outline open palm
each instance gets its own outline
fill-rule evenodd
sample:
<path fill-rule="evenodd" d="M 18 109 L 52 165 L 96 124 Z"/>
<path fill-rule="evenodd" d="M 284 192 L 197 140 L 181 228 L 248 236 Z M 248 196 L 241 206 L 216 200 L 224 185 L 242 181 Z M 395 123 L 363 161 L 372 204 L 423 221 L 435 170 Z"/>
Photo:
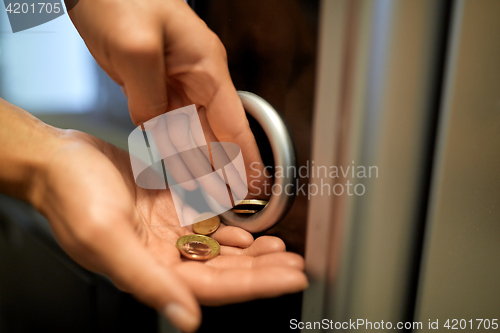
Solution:
<path fill-rule="evenodd" d="M 179 237 L 192 233 L 191 227 L 180 227 L 170 192 L 166 190 L 148 190 L 137 187 L 133 179 L 128 153 L 90 135 L 75 131 L 66 131 L 65 143 L 51 159 L 46 175 L 44 190 L 38 207 L 48 218 L 59 243 L 74 260 L 89 269 L 106 275 L 121 289 L 132 294 L 150 306 L 163 311 L 176 324 L 176 317 L 188 314 L 199 319 L 200 313 L 198 304 L 215 305 L 242 301 L 300 291 L 308 285 L 303 271 L 303 258 L 293 253 L 285 252 L 285 244 L 277 237 L 264 236 L 254 240 L 252 235 L 241 228 L 223 225 L 211 236 L 221 244 L 220 256 L 207 261 L 193 261 L 182 259 L 174 243 Z M 185 206 L 182 214 L 198 214 L 192 208 Z"/>

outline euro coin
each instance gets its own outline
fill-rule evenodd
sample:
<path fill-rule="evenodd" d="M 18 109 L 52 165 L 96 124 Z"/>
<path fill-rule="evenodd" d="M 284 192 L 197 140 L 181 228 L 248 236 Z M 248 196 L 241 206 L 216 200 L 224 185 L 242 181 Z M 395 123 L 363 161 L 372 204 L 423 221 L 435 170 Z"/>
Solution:
<path fill-rule="evenodd" d="M 207 213 L 203 213 L 196 217 L 195 222 L 192 226 L 193 230 L 196 234 L 206 235 L 210 234 L 214 232 L 219 228 L 220 224 L 220 218 L 212 213 L 208 212 Z"/>
<path fill-rule="evenodd" d="M 268 201 L 264 200 L 253 199 L 249 199 L 247 200 L 243 200 L 233 207 L 232 211 L 235 213 L 242 214 L 253 214 L 258 212 L 262 210 L 267 205 Z"/>
<path fill-rule="evenodd" d="M 220 246 L 218 242 L 212 238 L 203 235 L 191 234 L 180 237 L 177 241 L 176 245 L 181 254 L 185 257 L 189 259 L 198 260 L 207 260 L 211 259 L 215 257 L 219 254 L 220 250 Z"/>
<path fill-rule="evenodd" d="M 252 210 L 238 209 L 235 209 L 231 210 L 235 213 L 242 214 L 253 214 L 258 212 L 258 210 Z"/>

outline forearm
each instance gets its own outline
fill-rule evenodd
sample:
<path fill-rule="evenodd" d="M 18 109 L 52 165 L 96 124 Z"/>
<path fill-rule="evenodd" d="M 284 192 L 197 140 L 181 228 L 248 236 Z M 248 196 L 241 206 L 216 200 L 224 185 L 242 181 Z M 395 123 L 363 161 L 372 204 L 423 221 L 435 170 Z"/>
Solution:
<path fill-rule="evenodd" d="M 0 191 L 29 202 L 32 202 L 36 187 L 43 176 L 44 170 L 51 156 L 57 149 L 58 142 L 61 135 L 62 131 L 47 125 L 25 111 L 7 102 L 0 98 Z"/>

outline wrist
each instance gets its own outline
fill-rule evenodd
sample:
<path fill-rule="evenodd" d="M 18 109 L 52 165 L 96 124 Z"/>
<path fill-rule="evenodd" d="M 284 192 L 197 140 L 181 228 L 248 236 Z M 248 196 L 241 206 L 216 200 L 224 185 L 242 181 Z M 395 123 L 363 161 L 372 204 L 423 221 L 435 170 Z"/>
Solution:
<path fill-rule="evenodd" d="M 0 99 L 0 122 L 1 126 L 0 137 L 1 142 L 0 149 L 0 187 L 1 191 L 8 194 L 33 204 L 39 192 L 37 189 L 43 185 L 43 180 L 52 156 L 56 153 L 61 143 L 64 131 L 50 126 L 44 123 L 30 114 Z"/>

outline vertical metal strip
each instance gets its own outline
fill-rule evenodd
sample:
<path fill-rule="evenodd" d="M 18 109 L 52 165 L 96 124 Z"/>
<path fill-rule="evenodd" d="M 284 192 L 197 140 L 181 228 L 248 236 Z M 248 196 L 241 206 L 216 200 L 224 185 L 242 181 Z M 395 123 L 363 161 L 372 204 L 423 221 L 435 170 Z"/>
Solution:
<path fill-rule="evenodd" d="M 342 89 L 346 86 L 342 84 L 343 76 L 345 34 L 348 6 L 348 0 L 322 0 L 320 7 L 320 18 L 318 59 L 313 126 L 312 160 L 318 165 L 335 165 L 338 151 L 337 143 L 340 127 L 339 118 L 340 120 Z M 323 319 L 328 267 L 331 229 L 334 212 L 330 196 L 315 196 L 310 199 L 308 214 L 308 222 L 306 242 L 306 271 L 311 286 L 304 292 L 302 314 L 302 321 L 317 321 Z M 310 183 L 319 186 L 319 179 L 312 177 Z M 328 184 L 333 187 L 335 179 L 328 179 Z"/>

